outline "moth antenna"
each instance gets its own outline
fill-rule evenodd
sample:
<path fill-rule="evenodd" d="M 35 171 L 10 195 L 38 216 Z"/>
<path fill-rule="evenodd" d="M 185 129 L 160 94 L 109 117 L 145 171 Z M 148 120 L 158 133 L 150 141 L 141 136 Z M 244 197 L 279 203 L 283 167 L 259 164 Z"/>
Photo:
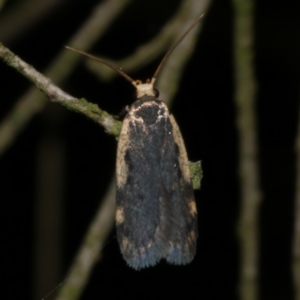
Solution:
<path fill-rule="evenodd" d="M 65 48 L 74 52 L 78 53 L 82 55 L 90 58 L 96 61 L 100 62 L 105 65 L 109 67 L 118 73 L 122 76 L 128 81 L 135 86 L 133 83 L 135 82 L 132 78 L 122 71 L 108 62 L 102 59 L 89 54 L 83 51 L 67 46 L 65 46 Z"/>
<path fill-rule="evenodd" d="M 184 33 L 180 38 L 169 50 L 165 55 L 161 61 L 154 74 L 152 78 L 152 83 L 153 85 L 161 69 L 165 62 L 175 49 L 181 42 L 189 33 L 195 26 L 198 22 L 204 15 L 205 14 L 203 14 L 199 16 L 194 22 Z"/>

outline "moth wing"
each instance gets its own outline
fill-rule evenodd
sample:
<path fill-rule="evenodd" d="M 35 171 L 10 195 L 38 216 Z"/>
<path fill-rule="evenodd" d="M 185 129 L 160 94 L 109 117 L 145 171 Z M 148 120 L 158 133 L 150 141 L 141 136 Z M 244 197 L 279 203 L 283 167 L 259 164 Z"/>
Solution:
<path fill-rule="evenodd" d="M 170 245 L 168 254 L 166 258 L 169 263 L 178 264 L 188 264 L 194 257 L 196 252 L 198 231 L 197 226 L 197 211 L 192 184 L 188 159 L 184 143 L 178 126 L 173 116 L 171 114 L 169 118 L 170 126 L 170 130 L 165 140 L 165 149 L 167 150 L 164 154 L 162 168 L 162 178 L 171 202 L 170 204 L 171 208 L 172 222 L 171 226 L 177 230 L 172 230 L 172 234 L 169 241 Z"/>
<path fill-rule="evenodd" d="M 150 129 L 142 123 L 134 122 L 130 118 L 125 118 L 123 122 L 121 133 L 119 139 L 117 155 L 117 189 L 116 193 L 117 211 L 116 215 L 117 235 L 123 257 L 132 268 L 139 269 L 154 265 L 162 258 L 167 256 L 169 244 L 162 232 L 165 226 L 162 220 L 162 216 L 167 214 L 167 203 L 171 203 L 165 199 L 169 196 L 161 178 L 160 160 L 159 156 L 160 152 L 158 143 L 161 143 L 161 137 L 154 134 L 155 128 Z M 148 131 L 146 135 L 145 130 Z"/>

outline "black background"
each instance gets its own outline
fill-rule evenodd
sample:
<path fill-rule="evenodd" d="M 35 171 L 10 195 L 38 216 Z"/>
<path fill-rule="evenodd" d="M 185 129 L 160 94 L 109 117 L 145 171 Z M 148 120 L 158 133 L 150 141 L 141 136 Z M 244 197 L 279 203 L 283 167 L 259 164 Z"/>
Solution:
<path fill-rule="evenodd" d="M 196 259 L 189 265 L 184 267 L 170 266 L 163 262 L 156 267 L 137 272 L 128 267 L 122 258 L 113 232 L 103 250 L 103 259 L 95 267 L 82 299 L 97 299 L 104 296 L 113 299 L 125 298 L 156 299 L 179 296 L 187 299 L 197 297 L 204 299 L 238 299 L 237 294 L 239 251 L 237 236 L 237 224 L 239 208 L 238 162 L 237 133 L 235 123 L 233 60 L 233 15 L 232 4 L 227 0 L 214 0 L 206 16 L 196 50 L 185 70 L 178 94 L 171 109 L 181 129 L 191 161 L 202 160 L 204 175 L 201 191 L 195 191 L 199 213 L 199 228 L 200 234 Z M 44 134 L 60 135 L 66 143 L 65 208 L 64 252 L 63 279 L 82 240 L 84 234 L 114 173 L 116 143 L 113 137 L 106 134 L 103 129 L 85 117 L 66 110 L 58 104 L 49 103 L 46 110 L 34 117 L 12 145 L 0 159 L 1 235 L 1 272 L 5 278 L 1 284 L 1 293 L 9 293 L 5 299 L 32 299 L 32 286 L 34 231 L 33 219 L 36 202 L 36 158 L 37 144 Z M 295 141 L 298 118 L 299 88 L 299 1 L 273 1 L 261 0 L 255 2 L 255 68 L 258 84 L 256 112 L 258 117 L 259 156 L 261 183 L 264 196 L 260 211 L 260 300 L 293 299 L 291 260 L 294 217 L 295 177 Z M 98 1 L 74 1 L 59 6 L 33 30 L 26 32 L 17 40 L 5 43 L 11 50 L 40 71 L 44 70 L 51 60 L 62 48 L 72 33 L 82 24 Z M 162 0 L 133 1 L 113 24 L 92 52 L 117 59 L 127 56 L 139 46 L 152 38 L 176 11 L 180 1 Z M 122 78 L 118 77 L 108 84 L 101 83 L 80 64 L 69 81 L 60 87 L 75 97 L 84 97 L 109 112 L 115 114 L 132 101 L 132 87 Z M 18 99 L 32 84 L 15 71 L 0 62 L 1 105 L 0 116 L 4 117 Z M 143 79 L 152 75 L 159 59 L 131 76 Z"/>

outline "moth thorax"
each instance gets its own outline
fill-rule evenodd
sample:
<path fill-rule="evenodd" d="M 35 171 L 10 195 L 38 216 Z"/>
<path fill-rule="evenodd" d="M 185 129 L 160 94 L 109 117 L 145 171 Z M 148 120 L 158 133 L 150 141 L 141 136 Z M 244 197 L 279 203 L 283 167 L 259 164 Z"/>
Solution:
<path fill-rule="evenodd" d="M 134 81 L 134 83 L 133 83 L 136 88 L 136 92 L 137 96 L 138 99 L 144 96 L 154 96 L 155 98 L 155 92 L 153 86 L 153 82 L 148 79 L 146 82 L 147 83 L 142 83 L 142 81 L 138 80 Z"/>

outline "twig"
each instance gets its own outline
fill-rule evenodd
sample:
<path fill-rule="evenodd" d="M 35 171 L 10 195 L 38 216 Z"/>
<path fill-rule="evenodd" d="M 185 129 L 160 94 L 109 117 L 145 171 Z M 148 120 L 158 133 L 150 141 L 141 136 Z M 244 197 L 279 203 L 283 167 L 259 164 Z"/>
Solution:
<path fill-rule="evenodd" d="M 45 106 L 47 102 L 44 96 L 33 87 L 16 103 L 12 110 L 0 124 L 0 157 L 10 145 L 18 134 L 35 114 L 42 110 Z M 96 7 L 88 21 L 83 26 L 75 36 L 70 40 L 69 45 L 85 50 L 88 50 L 104 33 L 111 23 L 130 1 L 131 0 L 125 0 L 121 1 L 117 0 L 110 0 L 102 3 Z M 63 50 L 54 61 L 45 73 L 46 76 L 50 78 L 58 84 L 62 83 L 74 69 L 81 58 L 70 51 Z M 94 104 L 89 104 L 83 100 L 79 101 L 76 98 L 77 101 L 74 100 L 72 104 L 72 108 L 86 110 L 86 105 L 91 105 L 93 106 L 90 113 L 95 109 L 97 115 L 97 108 Z M 112 127 L 115 125 L 111 123 L 111 118 L 106 121 L 104 120 L 108 127 Z M 71 102 L 66 102 L 64 103 L 68 104 Z"/>
<path fill-rule="evenodd" d="M 252 47 L 253 39 L 253 1 L 235 0 L 233 2 L 235 11 L 234 40 L 234 51 L 236 91 L 235 98 L 237 110 L 237 126 L 239 137 L 239 171 L 241 190 L 241 209 L 238 230 L 240 242 L 241 258 L 239 292 L 241 300 L 256 300 L 258 295 L 258 237 L 258 220 L 259 206 L 261 199 L 261 194 L 259 184 L 257 132 L 256 132 L 255 99 L 255 81 L 253 67 L 253 51 Z"/>
<path fill-rule="evenodd" d="M 49 97 L 51 101 L 59 103 L 71 110 L 85 115 L 105 128 L 107 132 L 115 136 L 118 136 L 120 129 L 121 123 L 115 119 L 106 112 L 102 110 L 95 104 L 90 103 L 83 99 L 78 99 L 71 96 L 60 89 L 48 78 L 37 71 L 31 66 L 26 63 L 4 46 L 0 44 L 0 57 L 9 65 L 17 70 L 34 84 L 40 90 Z M 24 123 L 27 114 L 37 110 L 35 106 L 31 107 L 24 107 L 22 114 L 18 116 L 18 122 Z M 0 140 L 0 148 L 4 146 L 2 138 Z"/>

